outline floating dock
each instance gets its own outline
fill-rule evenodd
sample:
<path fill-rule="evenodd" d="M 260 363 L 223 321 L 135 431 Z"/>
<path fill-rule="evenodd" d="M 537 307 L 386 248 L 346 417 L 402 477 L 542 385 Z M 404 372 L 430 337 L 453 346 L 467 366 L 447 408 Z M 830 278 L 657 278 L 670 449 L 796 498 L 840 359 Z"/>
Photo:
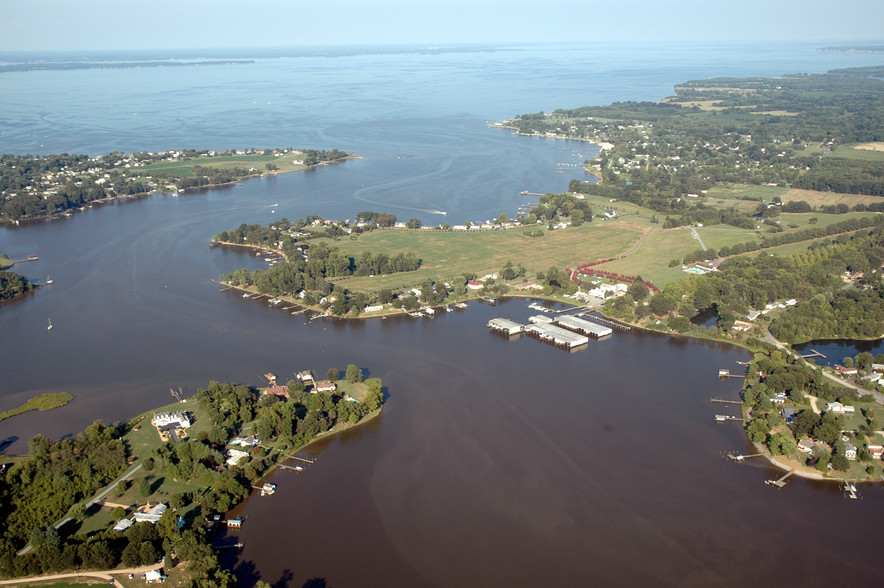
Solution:
<path fill-rule="evenodd" d="M 740 417 L 728 415 L 723 415 L 715 414 L 715 420 L 716 422 L 739 421 L 744 420 Z"/>

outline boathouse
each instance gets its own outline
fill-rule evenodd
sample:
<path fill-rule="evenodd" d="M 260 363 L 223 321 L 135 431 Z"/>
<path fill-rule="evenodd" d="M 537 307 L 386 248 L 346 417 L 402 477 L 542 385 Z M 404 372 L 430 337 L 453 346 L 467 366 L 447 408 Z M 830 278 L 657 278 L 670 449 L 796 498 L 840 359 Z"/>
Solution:
<path fill-rule="evenodd" d="M 493 318 L 487 324 L 488 328 L 494 331 L 503 333 L 510 336 L 523 332 L 524 326 L 520 324 L 505 318 Z"/>
<path fill-rule="evenodd" d="M 569 348 L 574 348 L 588 343 L 589 338 L 556 326 L 551 324 L 544 325 L 540 324 L 533 324 L 525 327 L 524 331 L 528 334 L 537 337 L 543 341 L 549 342 Z"/>
<path fill-rule="evenodd" d="M 554 320 L 555 324 L 575 332 L 591 336 L 592 337 L 598 339 L 611 335 L 614 331 L 609 327 L 601 325 L 576 317 L 565 315 L 560 315 Z"/>

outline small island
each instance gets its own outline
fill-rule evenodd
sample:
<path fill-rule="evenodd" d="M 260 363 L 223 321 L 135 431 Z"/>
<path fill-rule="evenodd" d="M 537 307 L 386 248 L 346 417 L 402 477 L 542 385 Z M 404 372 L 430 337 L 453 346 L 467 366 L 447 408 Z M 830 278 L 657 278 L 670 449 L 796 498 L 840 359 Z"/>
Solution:
<path fill-rule="evenodd" d="M 231 580 L 230 572 L 221 568 L 213 544 L 214 535 L 226 512 L 254 493 L 263 496 L 272 494 L 276 487 L 261 480 L 277 467 L 301 472 L 311 460 L 293 455 L 315 440 L 357 426 L 379 415 L 386 395 L 380 378 L 364 378 L 364 371 L 352 363 L 343 372 L 331 367 L 320 380 L 311 370 L 301 370 L 283 385 L 274 374 L 267 374 L 268 387 L 258 388 L 239 384 L 211 382 L 192 397 L 135 418 L 126 423 L 108 426 L 98 421 L 76 437 L 53 442 L 40 434 L 30 440 L 28 457 L 7 459 L 1 468 L 3 500 L 0 507 L 0 576 L 15 577 L 78 570 L 81 575 L 107 578 L 137 571 L 165 577 L 175 585 L 224 585 Z M 225 521 L 232 528 L 241 524 L 241 518 Z"/>

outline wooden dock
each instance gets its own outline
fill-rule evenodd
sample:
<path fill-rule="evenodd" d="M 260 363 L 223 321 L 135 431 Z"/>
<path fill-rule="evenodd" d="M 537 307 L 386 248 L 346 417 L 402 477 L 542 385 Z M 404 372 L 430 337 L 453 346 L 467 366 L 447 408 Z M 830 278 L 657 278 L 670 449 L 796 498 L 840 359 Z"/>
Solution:
<path fill-rule="evenodd" d="M 302 472 L 304 467 L 300 466 L 292 466 L 285 464 L 278 464 L 278 467 L 283 470 L 290 471 Z"/>
<path fill-rule="evenodd" d="M 818 351 L 814 349 L 810 349 L 811 353 L 807 354 L 799 355 L 804 359 L 809 359 L 819 357 L 827 360 L 827 356 Z"/>
<path fill-rule="evenodd" d="M 734 421 L 743 422 L 743 418 L 729 415 L 724 415 L 716 414 L 714 418 L 716 422 L 721 422 Z"/>
<path fill-rule="evenodd" d="M 722 379 L 731 378 L 745 378 L 745 375 L 731 374 L 729 369 L 718 369 L 718 377 Z"/>
<path fill-rule="evenodd" d="M 730 400 L 715 398 L 710 398 L 710 401 L 716 403 L 729 404 L 738 405 L 742 405 L 741 401 Z"/>
<path fill-rule="evenodd" d="M 286 458 L 295 460 L 310 464 L 314 464 L 316 460 L 312 460 L 295 456 L 291 455 L 285 455 Z"/>
<path fill-rule="evenodd" d="M 748 455 L 728 453 L 727 456 L 730 460 L 738 462 L 742 462 L 743 460 L 763 456 L 763 453 L 749 454 Z"/>
<path fill-rule="evenodd" d="M 621 332 L 627 332 L 631 331 L 631 327 L 622 323 L 593 314 L 589 311 L 579 312 L 579 316 L 585 319 Z"/>
<path fill-rule="evenodd" d="M 765 484 L 771 485 L 780 488 L 784 487 L 788 478 L 795 473 L 794 468 L 779 478 L 775 480 L 766 480 Z"/>

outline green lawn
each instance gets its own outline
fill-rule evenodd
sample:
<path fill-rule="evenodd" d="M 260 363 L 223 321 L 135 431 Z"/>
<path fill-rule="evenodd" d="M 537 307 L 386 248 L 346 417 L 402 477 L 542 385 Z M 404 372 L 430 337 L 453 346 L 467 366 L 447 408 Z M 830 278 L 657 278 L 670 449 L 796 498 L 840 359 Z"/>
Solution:
<path fill-rule="evenodd" d="M 6 270 L 14 265 L 12 261 L 6 257 L 0 257 L 0 271 L 5 270 Z"/>
<path fill-rule="evenodd" d="M 289 153 L 278 157 L 273 154 L 200 157 L 184 161 L 165 161 L 154 163 L 148 166 L 129 169 L 130 175 L 137 176 L 149 175 L 188 178 L 195 177 L 192 169 L 194 165 L 216 168 L 254 168 L 261 172 L 265 171 L 265 164 L 272 163 L 278 167 L 280 172 L 298 171 L 307 168 L 301 162 L 304 156 L 300 154 Z"/>
<path fill-rule="evenodd" d="M 356 240 L 344 239 L 335 243 L 351 256 L 359 256 L 363 251 L 384 252 L 391 255 L 401 252 L 413 251 L 423 262 L 418 271 L 384 276 L 350 278 L 341 283 L 352 290 L 377 291 L 383 288 L 394 289 L 422 284 L 428 281 L 449 281 L 465 273 L 485 274 L 501 270 L 508 261 L 522 265 L 532 274 L 546 270 L 552 266 L 561 268 L 621 254 L 630 249 L 652 227 L 646 219 L 626 216 L 626 220 L 594 221 L 579 227 L 550 231 L 543 227 L 543 237 L 526 237 L 524 229 L 466 232 L 379 230 L 363 234 Z"/>
<path fill-rule="evenodd" d="M 840 146 L 836 148 L 833 157 L 843 159 L 874 162 L 884 162 L 884 150 L 859 149 L 855 146 Z"/>

